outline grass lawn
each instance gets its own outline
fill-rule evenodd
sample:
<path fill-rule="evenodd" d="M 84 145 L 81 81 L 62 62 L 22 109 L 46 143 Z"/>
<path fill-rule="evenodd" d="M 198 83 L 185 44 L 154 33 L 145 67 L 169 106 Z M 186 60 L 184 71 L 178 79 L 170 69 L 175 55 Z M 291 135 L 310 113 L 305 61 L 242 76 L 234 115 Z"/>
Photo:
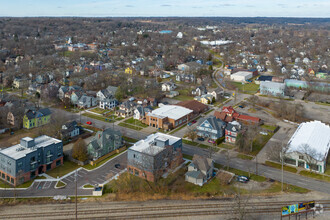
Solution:
<path fill-rule="evenodd" d="M 138 141 L 137 139 L 132 138 L 125 136 L 121 137 L 127 142 L 129 142 L 134 143 Z"/>
<path fill-rule="evenodd" d="M 258 85 L 254 83 L 247 83 L 243 84 L 239 82 L 230 82 L 233 86 L 237 88 L 242 92 L 250 94 L 255 94 L 259 89 L 259 85 Z"/>
<path fill-rule="evenodd" d="M 56 187 L 64 187 L 66 184 L 64 182 L 60 181 L 58 181 L 56 185 Z"/>
<path fill-rule="evenodd" d="M 273 168 L 282 169 L 282 165 L 281 164 L 269 161 L 267 161 L 266 160 L 265 165 L 273 167 Z M 297 169 L 294 167 L 289 166 L 285 165 L 284 164 L 283 169 L 286 171 L 294 173 L 297 173 Z"/>
<path fill-rule="evenodd" d="M 189 160 L 192 160 L 193 156 L 187 155 L 188 154 L 183 154 L 183 158 L 185 158 Z"/>
<path fill-rule="evenodd" d="M 213 111 L 215 109 L 211 109 L 207 111 L 208 112 L 202 113 L 206 115 Z"/>
<path fill-rule="evenodd" d="M 84 188 L 88 188 L 86 189 L 94 188 L 94 186 L 89 184 L 87 184 L 82 187 Z"/>
<path fill-rule="evenodd" d="M 264 135 L 258 134 L 258 137 L 260 141 L 255 140 L 254 142 L 253 140 L 252 151 L 253 152 L 247 152 L 247 154 L 249 154 L 253 156 L 256 156 L 269 140 L 274 134 L 275 133 L 269 133 L 268 135 Z"/>
<path fill-rule="evenodd" d="M 189 145 L 196 146 L 199 144 L 197 142 L 193 142 L 188 140 L 182 139 L 182 142 Z"/>
<path fill-rule="evenodd" d="M 94 109 L 90 109 L 88 110 L 96 113 L 101 114 L 102 114 L 110 110 L 98 108 L 92 108 Z"/>
<path fill-rule="evenodd" d="M 132 129 L 137 130 L 138 130 L 138 131 L 143 129 L 143 128 L 129 124 L 128 124 L 122 122 L 118 124 L 120 125 L 118 126 L 120 126 Z"/>
<path fill-rule="evenodd" d="M 228 167 L 230 168 L 227 170 L 227 167 L 225 166 L 215 164 L 215 167 L 220 168 L 221 168 L 228 171 L 234 173 L 237 175 L 241 175 L 249 177 L 250 179 L 258 182 L 263 182 L 267 180 L 267 178 L 263 176 L 256 175 L 252 173 L 251 172 L 249 176 L 249 172 L 244 171 L 233 168 Z"/>
<path fill-rule="evenodd" d="M 227 149 L 231 149 L 235 148 L 235 145 L 225 144 L 227 143 L 222 143 L 218 145 L 218 147 Z"/>
<path fill-rule="evenodd" d="M 208 145 L 204 144 L 199 144 L 198 147 L 206 149 L 210 149 L 211 147 L 215 152 L 216 150 L 216 152 L 220 150 L 215 146 Z"/>
<path fill-rule="evenodd" d="M 262 126 L 261 124 L 261 128 L 264 128 L 266 130 L 270 130 L 268 131 L 274 132 L 277 127 L 278 126 L 275 126 L 263 124 Z"/>
<path fill-rule="evenodd" d="M 320 174 L 314 173 L 307 170 L 302 170 L 304 171 L 300 171 L 299 174 L 304 176 L 313 178 L 321 180 L 330 182 L 330 177 L 328 176 L 327 176 Z"/>
<path fill-rule="evenodd" d="M 83 113 L 85 114 L 81 114 L 84 116 L 95 119 L 102 121 L 105 121 L 111 123 L 114 121 L 117 121 L 103 116 L 97 115 L 90 113 Z"/>
<path fill-rule="evenodd" d="M 283 191 L 289 193 L 306 193 L 310 192 L 310 190 L 303 188 L 287 184 L 284 183 L 283 186 Z M 276 193 L 281 192 L 282 188 L 282 186 L 280 182 L 274 182 L 271 187 L 262 191 L 262 192 L 269 193 Z"/>
<path fill-rule="evenodd" d="M 251 156 L 239 153 L 237 156 L 238 158 L 246 160 L 251 160 L 254 158 Z"/>
<path fill-rule="evenodd" d="M 80 166 L 77 164 L 71 161 L 64 161 L 63 165 L 60 166 L 55 168 L 54 169 L 47 172 L 47 174 L 55 178 L 57 178 L 57 176 L 61 177 L 68 173 L 69 173 L 79 168 Z"/>
<path fill-rule="evenodd" d="M 320 102 L 315 102 L 315 104 L 327 106 L 330 106 L 330 103 Z"/>
<path fill-rule="evenodd" d="M 172 98 L 180 101 L 194 100 L 193 99 L 193 97 L 191 96 L 183 95 L 179 95 L 175 97 Z"/>
<path fill-rule="evenodd" d="M 102 165 L 107 162 L 111 159 L 123 152 L 127 151 L 126 150 L 119 153 L 115 154 L 114 154 L 106 158 L 99 162 L 94 166 L 90 165 L 92 164 L 87 164 L 82 167 L 88 170 L 92 170 Z"/>
<path fill-rule="evenodd" d="M 131 124 L 135 126 L 144 127 L 144 128 L 149 126 L 145 124 L 138 120 L 134 119 L 133 118 L 133 117 L 130 118 L 126 120 L 122 122 L 125 122 L 123 123 Z"/>

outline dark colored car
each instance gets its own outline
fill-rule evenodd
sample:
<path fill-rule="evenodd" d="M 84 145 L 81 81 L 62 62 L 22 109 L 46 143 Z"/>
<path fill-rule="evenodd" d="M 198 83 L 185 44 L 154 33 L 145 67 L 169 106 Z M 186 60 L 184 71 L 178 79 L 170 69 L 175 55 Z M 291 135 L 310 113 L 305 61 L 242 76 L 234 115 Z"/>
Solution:
<path fill-rule="evenodd" d="M 194 124 L 198 121 L 194 120 L 190 123 Z"/>
<path fill-rule="evenodd" d="M 244 106 L 240 105 L 237 107 L 244 108 Z"/>
<path fill-rule="evenodd" d="M 196 138 L 200 141 L 204 141 L 205 139 L 202 137 L 201 137 Z"/>
<path fill-rule="evenodd" d="M 247 183 L 249 180 L 249 178 L 245 176 L 237 176 L 236 179 L 238 182 Z"/>
<path fill-rule="evenodd" d="M 120 168 L 120 164 L 115 164 L 115 168 L 118 168 L 116 169 Z"/>
<path fill-rule="evenodd" d="M 193 124 L 190 122 L 189 121 L 188 126 L 191 126 Z"/>

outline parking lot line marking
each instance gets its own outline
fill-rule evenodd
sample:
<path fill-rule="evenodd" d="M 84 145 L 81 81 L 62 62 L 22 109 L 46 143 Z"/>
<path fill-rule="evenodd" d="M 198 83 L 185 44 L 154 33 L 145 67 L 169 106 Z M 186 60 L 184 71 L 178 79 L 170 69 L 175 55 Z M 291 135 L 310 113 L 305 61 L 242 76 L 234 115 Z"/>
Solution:
<path fill-rule="evenodd" d="M 66 181 L 66 180 L 70 182 L 71 182 L 73 181 L 68 178 L 64 178 L 66 179 L 62 179 Z"/>
<path fill-rule="evenodd" d="M 52 182 L 45 182 L 44 187 L 43 185 L 42 189 L 48 189 L 50 187 L 51 183 Z"/>
<path fill-rule="evenodd" d="M 84 176 L 80 175 L 77 173 L 78 178 L 79 177 L 83 177 Z"/>
<path fill-rule="evenodd" d="M 81 173 L 84 175 L 88 173 L 87 171 L 80 170 L 78 173 L 78 174 Z"/>
<path fill-rule="evenodd" d="M 100 178 L 96 178 L 99 180 L 104 182 L 104 180 Z"/>
<path fill-rule="evenodd" d="M 39 182 L 36 187 L 37 190 L 41 182 Z"/>

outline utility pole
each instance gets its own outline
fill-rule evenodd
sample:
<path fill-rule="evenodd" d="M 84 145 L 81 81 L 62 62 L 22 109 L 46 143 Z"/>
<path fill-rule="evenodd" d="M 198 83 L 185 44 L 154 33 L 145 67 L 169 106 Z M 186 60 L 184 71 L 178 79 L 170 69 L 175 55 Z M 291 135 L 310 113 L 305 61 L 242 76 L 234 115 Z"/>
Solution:
<path fill-rule="evenodd" d="M 257 154 L 256 157 L 256 175 L 258 175 L 258 167 Z"/>
<path fill-rule="evenodd" d="M 75 191 L 75 214 L 76 220 L 78 219 L 77 214 L 77 170 L 75 170 L 75 184 L 76 182 Z"/>
<path fill-rule="evenodd" d="M 284 179 L 283 170 L 283 162 L 284 164 L 283 155 L 283 143 L 281 143 L 281 157 L 280 155 L 281 159 L 281 169 L 282 173 L 281 180 L 281 187 L 283 193 L 283 177 Z"/>

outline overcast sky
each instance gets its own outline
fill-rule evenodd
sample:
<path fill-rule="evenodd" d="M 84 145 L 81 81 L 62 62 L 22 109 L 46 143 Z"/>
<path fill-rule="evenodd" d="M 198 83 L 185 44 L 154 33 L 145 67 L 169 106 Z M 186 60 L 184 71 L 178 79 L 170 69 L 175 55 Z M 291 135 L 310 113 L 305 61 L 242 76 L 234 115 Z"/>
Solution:
<path fill-rule="evenodd" d="M 254 17 L 258 16 L 275 17 L 330 17 L 330 0 L 0 0 L 0 16 L 14 16 L 18 17 L 29 16 L 73 16 L 96 17 L 102 17 L 111 16 L 115 17 L 134 16 L 218 16 L 245 17 Z"/>

